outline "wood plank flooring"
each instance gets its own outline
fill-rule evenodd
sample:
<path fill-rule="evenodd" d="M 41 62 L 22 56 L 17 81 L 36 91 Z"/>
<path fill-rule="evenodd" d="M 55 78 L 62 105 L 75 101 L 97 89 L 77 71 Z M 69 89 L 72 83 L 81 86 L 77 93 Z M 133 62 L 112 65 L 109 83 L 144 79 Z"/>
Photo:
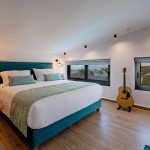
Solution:
<path fill-rule="evenodd" d="M 134 107 L 131 113 L 125 110 L 116 110 L 117 106 L 115 103 L 104 101 L 102 108 L 100 112 L 96 112 L 87 117 L 69 128 L 62 132 L 58 135 L 46 142 L 40 146 L 40 150 L 143 150 L 144 144 L 150 144 L 150 111 L 142 110 Z M 0 117 L 0 150 L 29 150 L 30 148 L 25 140 L 18 135 L 2 117 Z"/>

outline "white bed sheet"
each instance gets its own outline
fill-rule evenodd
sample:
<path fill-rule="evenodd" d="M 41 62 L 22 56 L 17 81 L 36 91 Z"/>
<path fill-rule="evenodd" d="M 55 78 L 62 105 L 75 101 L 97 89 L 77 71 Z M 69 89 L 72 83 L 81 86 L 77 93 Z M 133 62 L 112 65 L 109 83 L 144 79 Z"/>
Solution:
<path fill-rule="evenodd" d="M 102 86 L 98 85 L 99 84 L 94 84 L 94 85 L 78 89 L 64 93 L 59 94 L 44 98 L 32 104 L 29 111 L 28 116 L 27 123 L 30 128 L 35 129 L 39 129 L 47 126 L 55 122 L 72 114 L 92 104 L 101 98 L 102 98 Z M 21 91 L 38 87 L 42 87 L 45 86 L 58 84 L 70 82 L 74 82 L 75 81 L 63 80 L 57 80 L 59 81 L 54 81 L 46 82 L 42 81 L 38 82 L 35 84 L 22 85 L 9 87 L 9 86 L 2 88 L 0 85 L 0 110 L 9 117 L 10 117 L 11 102 L 15 94 Z"/>

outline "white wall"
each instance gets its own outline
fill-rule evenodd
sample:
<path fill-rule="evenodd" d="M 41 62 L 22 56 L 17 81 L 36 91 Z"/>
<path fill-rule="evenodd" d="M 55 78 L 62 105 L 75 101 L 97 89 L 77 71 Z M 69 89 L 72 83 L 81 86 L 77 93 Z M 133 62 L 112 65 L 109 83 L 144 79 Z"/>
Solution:
<path fill-rule="evenodd" d="M 123 84 L 122 77 L 123 79 L 122 71 L 123 67 L 127 67 L 127 85 L 129 85 L 132 89 L 132 94 L 135 101 L 135 104 L 143 106 L 150 107 L 150 92 L 144 91 L 134 90 L 135 81 L 134 76 L 134 57 L 149 57 L 150 55 L 150 27 L 149 27 L 133 33 L 131 33 L 123 37 L 118 38 L 117 40 L 113 39 L 104 43 L 97 42 L 95 43 L 91 43 L 89 46 L 87 42 L 88 47 L 87 49 L 81 48 L 76 49 L 71 51 L 67 53 L 67 60 L 74 60 L 95 59 L 101 59 L 110 58 L 111 60 L 111 86 L 103 86 L 104 92 L 103 98 L 104 97 L 110 99 L 115 100 L 118 92 L 118 87 Z"/>
<path fill-rule="evenodd" d="M 22 50 L 11 50 L 1 49 L 0 47 L 0 61 L 9 61 L 26 62 L 48 62 L 53 63 L 54 69 L 61 73 L 65 74 L 66 70 L 64 59 L 62 55 L 56 54 L 52 54 L 47 51 L 41 51 L 37 50 L 39 51 Z M 56 58 L 60 60 L 61 62 L 62 64 L 63 62 L 63 67 L 58 68 L 55 64 L 55 60 Z"/>

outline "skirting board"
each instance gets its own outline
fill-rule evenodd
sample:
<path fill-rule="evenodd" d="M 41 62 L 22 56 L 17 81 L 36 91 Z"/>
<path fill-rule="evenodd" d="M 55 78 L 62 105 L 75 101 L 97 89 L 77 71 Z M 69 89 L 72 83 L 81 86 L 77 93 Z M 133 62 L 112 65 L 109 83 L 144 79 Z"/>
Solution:
<path fill-rule="evenodd" d="M 141 109 L 150 111 L 150 108 L 142 106 L 136 105 L 133 106 L 133 107 Z M 104 98 L 101 100 L 108 101 L 113 103 L 117 103 L 117 101 L 109 99 Z"/>

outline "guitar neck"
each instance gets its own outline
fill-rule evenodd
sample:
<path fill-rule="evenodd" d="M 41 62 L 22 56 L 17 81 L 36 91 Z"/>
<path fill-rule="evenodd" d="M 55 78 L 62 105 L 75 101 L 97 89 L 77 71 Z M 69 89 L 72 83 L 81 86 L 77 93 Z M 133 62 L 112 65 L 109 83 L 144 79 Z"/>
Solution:
<path fill-rule="evenodd" d="M 123 79 L 123 90 L 126 91 L 126 77 L 124 72 Z"/>

